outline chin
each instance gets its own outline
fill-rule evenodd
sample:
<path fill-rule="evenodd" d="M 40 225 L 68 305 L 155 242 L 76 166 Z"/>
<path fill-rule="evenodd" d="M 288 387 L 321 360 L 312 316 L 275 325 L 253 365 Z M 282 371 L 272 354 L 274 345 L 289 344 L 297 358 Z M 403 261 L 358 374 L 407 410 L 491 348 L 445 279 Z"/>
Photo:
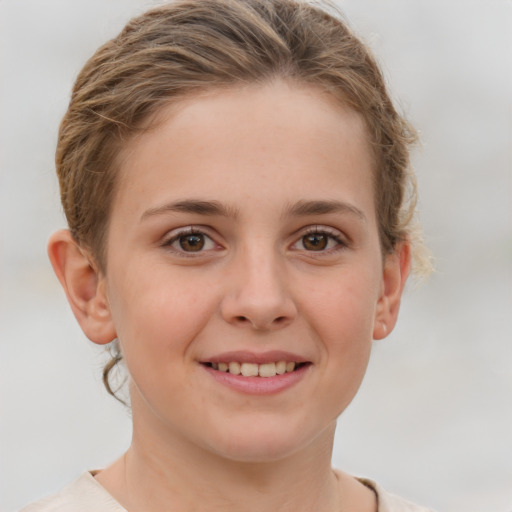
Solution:
<path fill-rule="evenodd" d="M 295 444 L 281 442 L 277 439 L 263 442 L 242 442 L 229 446 L 219 454 L 225 458 L 236 462 L 247 463 L 269 463 L 284 459 L 290 456 L 299 449 Z"/>
<path fill-rule="evenodd" d="M 315 429 L 309 429 L 305 426 L 293 428 L 289 425 L 274 425 L 270 423 L 257 422 L 252 424 L 250 428 L 237 430 L 237 432 L 225 432 L 226 436 L 217 443 L 214 450 L 219 456 L 236 462 L 247 463 L 269 463 L 285 459 L 301 451 L 306 449 L 327 436 L 331 443 L 334 437 L 335 421 L 327 428 L 323 428 L 320 433 Z"/>

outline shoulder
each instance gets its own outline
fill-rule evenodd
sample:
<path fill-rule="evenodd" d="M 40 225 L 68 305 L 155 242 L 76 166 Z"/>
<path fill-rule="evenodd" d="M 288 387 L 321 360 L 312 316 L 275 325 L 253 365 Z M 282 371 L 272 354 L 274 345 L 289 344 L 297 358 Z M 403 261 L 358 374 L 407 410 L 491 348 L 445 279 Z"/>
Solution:
<path fill-rule="evenodd" d="M 20 510 L 20 512 L 127 512 L 114 499 L 94 478 L 90 472 L 85 472 L 76 480 L 62 489 L 59 493 L 40 500 L 31 504 Z"/>
<path fill-rule="evenodd" d="M 386 491 L 378 484 L 371 480 L 363 478 L 358 478 L 359 481 L 374 491 L 377 497 L 378 507 L 378 512 L 433 512 L 429 509 L 412 503 Z"/>

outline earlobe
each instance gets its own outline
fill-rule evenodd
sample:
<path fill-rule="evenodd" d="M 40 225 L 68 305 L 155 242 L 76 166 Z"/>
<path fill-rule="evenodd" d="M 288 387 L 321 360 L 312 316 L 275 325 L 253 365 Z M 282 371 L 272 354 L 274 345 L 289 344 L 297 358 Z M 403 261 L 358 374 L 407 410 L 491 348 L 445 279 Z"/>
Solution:
<path fill-rule="evenodd" d="M 48 245 L 48 254 L 54 270 L 66 294 L 69 303 L 75 316 L 86 336 L 96 344 L 105 344 L 111 342 L 116 336 L 107 297 L 105 280 L 97 270 L 88 254 L 81 249 L 68 230 L 60 230 L 51 236 Z"/>
<path fill-rule="evenodd" d="M 373 336 L 375 340 L 383 339 L 392 331 L 397 321 L 400 305 L 401 298 L 406 281 L 410 271 L 411 261 L 411 248 L 409 242 L 404 242 L 397 245 L 393 253 L 387 255 L 384 262 L 382 288 L 381 294 L 377 305 Z"/>

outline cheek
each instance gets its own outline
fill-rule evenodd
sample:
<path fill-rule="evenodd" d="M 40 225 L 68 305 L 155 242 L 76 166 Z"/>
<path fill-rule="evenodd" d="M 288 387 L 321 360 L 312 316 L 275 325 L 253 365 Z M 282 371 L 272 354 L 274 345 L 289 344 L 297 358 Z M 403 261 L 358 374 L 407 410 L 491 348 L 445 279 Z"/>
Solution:
<path fill-rule="evenodd" d="M 310 309 L 310 318 L 318 332 L 324 332 L 329 340 L 338 341 L 333 343 L 331 349 L 342 348 L 346 344 L 352 343 L 356 340 L 362 341 L 366 339 L 371 340 L 376 309 L 379 293 L 379 281 L 376 275 L 353 272 L 349 270 L 338 277 L 333 277 L 325 284 L 310 287 L 310 297 L 308 302 Z"/>
<path fill-rule="evenodd" d="M 333 420 L 342 413 L 355 396 L 365 375 L 372 347 L 374 317 L 376 300 L 373 292 L 369 293 L 374 287 L 371 282 L 367 283 L 366 293 L 359 285 L 347 281 L 344 285 L 334 286 L 330 289 L 330 293 L 317 296 L 315 301 L 316 305 L 314 330 L 320 341 L 322 355 L 322 371 L 326 380 L 326 386 L 330 391 L 325 396 L 325 401 L 319 405 L 319 409 L 331 411 Z"/>
<path fill-rule="evenodd" d="M 351 271 L 331 280 L 328 285 L 311 289 L 314 295 L 310 303 L 309 322 L 312 326 L 319 341 L 328 378 L 333 389 L 344 390 L 339 396 L 350 398 L 355 394 L 365 373 L 372 347 L 374 319 L 379 295 L 380 281 L 377 274 Z"/>
<path fill-rule="evenodd" d="M 177 276 L 162 275 L 162 272 L 146 273 L 145 279 L 137 279 L 133 273 L 131 280 L 125 278 L 117 281 L 121 285 L 112 288 L 112 300 L 111 309 L 121 346 L 128 362 L 132 358 L 152 359 L 165 357 L 172 354 L 174 358 L 178 352 L 185 353 L 190 343 L 202 329 L 215 310 L 215 300 L 205 292 L 204 287 L 198 287 L 193 281 Z"/>

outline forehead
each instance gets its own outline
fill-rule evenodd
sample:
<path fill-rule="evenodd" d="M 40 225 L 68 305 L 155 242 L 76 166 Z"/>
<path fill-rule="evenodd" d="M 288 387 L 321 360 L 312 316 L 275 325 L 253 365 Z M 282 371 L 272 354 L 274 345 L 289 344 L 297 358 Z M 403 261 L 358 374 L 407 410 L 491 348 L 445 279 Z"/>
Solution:
<path fill-rule="evenodd" d="M 227 198 L 250 194 L 257 189 L 262 203 L 276 195 L 276 191 L 290 203 L 306 192 L 308 185 L 328 199 L 342 188 L 351 189 L 351 194 L 371 195 L 371 183 L 372 153 L 362 117 L 329 95 L 315 88 L 280 82 L 212 91 L 186 99 L 163 108 L 155 119 L 151 128 L 129 142 L 121 153 L 117 200 L 130 191 L 132 209 L 139 209 L 136 191 L 142 200 L 142 191 L 153 193 L 155 202 L 167 195 L 190 196 L 192 191 L 204 193 L 213 192 Z"/>

